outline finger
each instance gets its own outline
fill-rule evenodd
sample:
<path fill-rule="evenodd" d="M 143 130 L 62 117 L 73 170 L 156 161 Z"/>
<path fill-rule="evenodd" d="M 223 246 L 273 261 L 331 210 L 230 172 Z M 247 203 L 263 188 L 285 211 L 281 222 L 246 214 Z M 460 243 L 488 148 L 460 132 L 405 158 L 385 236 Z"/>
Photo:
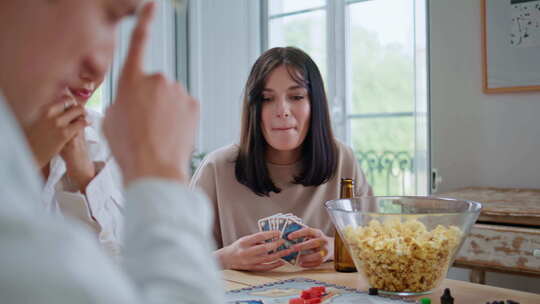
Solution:
<path fill-rule="evenodd" d="M 314 262 L 310 263 L 299 263 L 300 267 L 305 268 L 314 268 L 319 266 L 323 263 L 321 262 Z"/>
<path fill-rule="evenodd" d="M 311 228 L 308 227 L 301 229 L 290 234 L 288 236 L 289 239 L 292 240 L 303 237 L 317 238 L 321 236 L 321 234 L 318 230 Z"/>
<path fill-rule="evenodd" d="M 319 264 L 323 262 L 324 258 L 322 251 L 317 251 L 317 252 L 309 254 L 302 254 L 300 257 L 300 263 L 303 264 L 315 263 L 319 263 Z"/>
<path fill-rule="evenodd" d="M 321 238 L 315 238 L 317 239 L 312 239 L 293 246 L 294 250 L 301 251 L 313 249 L 319 249 L 325 246 L 327 242 L 326 241 L 325 239 Z"/>
<path fill-rule="evenodd" d="M 68 109 L 72 107 L 78 103 L 71 97 L 67 96 L 62 96 L 59 100 L 52 103 L 48 105 L 47 114 L 48 117 L 54 117 L 64 112 Z"/>
<path fill-rule="evenodd" d="M 181 97 L 185 96 L 189 95 L 189 94 L 186 89 L 181 83 L 177 82 L 175 82 L 173 86 L 174 88 Z"/>
<path fill-rule="evenodd" d="M 285 250 L 281 250 L 272 254 L 267 254 L 269 255 L 259 257 L 255 259 L 254 259 L 253 263 L 255 264 L 266 263 L 274 261 L 286 256 L 287 256 L 295 252 L 294 249 L 290 248 Z"/>
<path fill-rule="evenodd" d="M 280 267 L 284 265 L 285 263 L 284 261 L 280 260 L 274 262 L 266 264 L 261 264 L 252 266 L 250 270 L 253 271 L 269 271 Z"/>
<path fill-rule="evenodd" d="M 59 117 L 58 117 L 56 121 L 58 127 L 64 127 L 68 125 L 73 121 L 77 119 L 82 118 L 84 119 L 86 115 L 86 111 L 83 106 L 79 105 L 70 108 L 64 113 Z"/>
<path fill-rule="evenodd" d="M 279 240 L 258 245 L 252 247 L 245 251 L 248 256 L 256 256 L 265 255 L 274 250 L 275 250 L 285 243 L 285 240 L 281 239 L 279 239 Z"/>
<path fill-rule="evenodd" d="M 86 120 L 82 119 L 77 119 L 77 120 L 70 124 L 65 128 L 63 130 L 64 134 L 63 132 L 64 137 L 66 140 L 66 142 L 72 139 L 76 136 L 78 132 L 85 128 L 87 124 Z"/>
<path fill-rule="evenodd" d="M 145 47 L 148 37 L 149 26 L 153 18 L 156 3 L 150 2 L 145 4 L 140 11 L 137 23 L 132 33 L 130 45 L 123 70 L 123 76 L 132 76 L 141 73 L 143 64 Z"/>
<path fill-rule="evenodd" d="M 250 247 L 256 244 L 259 244 L 265 242 L 265 241 L 279 238 L 281 232 L 277 231 L 264 231 L 266 232 L 262 232 L 256 233 L 244 239 L 244 243 L 242 245 Z"/>
<path fill-rule="evenodd" d="M 66 143 L 64 147 L 71 146 L 75 145 L 76 139 L 77 141 L 79 137 L 83 137 L 84 139 L 84 128 L 76 132 L 72 138 L 67 142 Z"/>

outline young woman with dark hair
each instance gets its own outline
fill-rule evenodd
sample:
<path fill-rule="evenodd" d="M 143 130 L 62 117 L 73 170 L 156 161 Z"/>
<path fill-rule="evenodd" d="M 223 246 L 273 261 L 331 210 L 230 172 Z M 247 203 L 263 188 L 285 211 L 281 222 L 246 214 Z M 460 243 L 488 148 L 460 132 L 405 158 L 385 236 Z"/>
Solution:
<path fill-rule="evenodd" d="M 300 256 L 298 265 L 309 268 L 317 266 L 333 257 L 333 227 L 323 207 L 324 201 L 339 198 L 340 178 L 354 178 L 356 182 L 356 195 L 362 196 L 371 194 L 371 189 L 356 161 L 352 150 L 335 139 L 332 131 L 327 99 L 321 74 L 313 60 L 305 53 L 297 48 L 287 47 L 270 49 L 260 56 L 252 68 L 245 89 L 244 96 L 240 143 L 231 145 L 210 153 L 205 159 L 193 177 L 191 185 L 202 189 L 214 204 L 215 214 L 214 236 L 219 249 L 215 253 L 223 268 L 263 271 L 274 269 L 284 264 L 279 258 L 295 251 L 309 252 Z M 278 231 L 258 233 L 257 220 L 279 212 L 296 214 L 309 226 L 290 235 L 291 240 L 303 237 L 307 240 L 289 249 L 269 254 L 274 249 L 279 247 L 283 241 L 264 242 L 280 236 Z"/>

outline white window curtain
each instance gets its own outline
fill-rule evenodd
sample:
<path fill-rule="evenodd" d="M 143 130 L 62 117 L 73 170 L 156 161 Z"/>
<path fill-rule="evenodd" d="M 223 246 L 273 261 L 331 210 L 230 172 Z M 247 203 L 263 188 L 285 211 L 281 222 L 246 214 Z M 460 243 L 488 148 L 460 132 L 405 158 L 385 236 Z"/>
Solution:
<path fill-rule="evenodd" d="M 201 115 L 197 148 L 197 153 L 207 153 L 224 146 L 238 141 L 239 136 L 243 90 L 251 67 L 261 51 L 260 28 L 260 2 L 256 0 L 189 0 L 188 4 L 189 20 L 189 89 L 191 94 L 198 99 L 201 105 Z"/>
<path fill-rule="evenodd" d="M 173 2 L 166 0 L 157 1 L 157 8 L 154 20 L 152 24 L 149 39 L 147 44 L 144 65 L 145 71 L 150 73 L 159 72 L 163 73 L 172 79 L 185 78 L 182 73 L 177 73 L 181 68 L 186 70 L 186 66 L 180 67 L 179 65 L 184 64 L 186 54 L 181 47 L 176 47 L 187 43 L 187 36 L 178 30 L 177 24 L 185 24 L 186 20 L 185 10 L 179 10 L 177 15 Z M 117 81 L 120 74 L 130 44 L 131 34 L 136 20 L 133 18 L 123 22 L 120 26 L 118 33 L 118 40 L 114 58 L 113 64 L 108 77 L 108 95 L 105 100 L 110 102 L 114 96 L 117 88 Z M 180 42 L 177 39 L 186 39 L 186 41 Z"/>

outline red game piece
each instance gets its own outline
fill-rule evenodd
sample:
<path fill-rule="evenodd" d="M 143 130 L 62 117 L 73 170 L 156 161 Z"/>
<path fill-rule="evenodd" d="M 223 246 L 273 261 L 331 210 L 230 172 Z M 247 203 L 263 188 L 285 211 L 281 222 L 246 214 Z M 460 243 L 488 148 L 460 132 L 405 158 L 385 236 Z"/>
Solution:
<path fill-rule="evenodd" d="M 326 288 L 323 286 L 315 286 L 317 287 L 312 287 L 308 289 L 302 291 L 300 295 L 301 299 L 305 300 L 305 303 L 321 303 L 322 299 L 321 301 L 322 296 L 326 293 Z"/>
<path fill-rule="evenodd" d="M 322 294 L 326 293 L 326 287 L 322 286 L 318 286 L 310 288 L 313 290 L 317 290 L 318 291 Z"/>
<path fill-rule="evenodd" d="M 305 304 L 305 300 L 301 298 L 294 298 L 289 300 L 289 304 Z"/>
<path fill-rule="evenodd" d="M 311 288 L 310 290 L 309 288 L 309 292 L 311 296 L 309 297 L 312 298 L 317 298 L 322 296 L 323 292 L 322 293 L 320 289 Z"/>
<path fill-rule="evenodd" d="M 303 290 L 301 294 L 301 298 L 304 299 L 311 299 L 312 297 L 310 290 L 309 289 L 307 290 Z"/>
<path fill-rule="evenodd" d="M 311 294 L 311 298 L 319 298 L 323 296 L 323 294 L 318 291 L 312 291 Z"/>

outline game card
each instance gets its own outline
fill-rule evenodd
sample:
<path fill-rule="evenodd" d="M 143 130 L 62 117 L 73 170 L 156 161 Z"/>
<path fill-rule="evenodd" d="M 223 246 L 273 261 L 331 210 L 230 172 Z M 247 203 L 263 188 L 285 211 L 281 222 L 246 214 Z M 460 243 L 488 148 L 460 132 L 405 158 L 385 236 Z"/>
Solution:
<path fill-rule="evenodd" d="M 260 231 L 279 231 L 280 235 L 279 238 L 284 239 L 285 243 L 275 250 L 270 252 L 271 253 L 283 250 L 288 249 L 296 244 L 303 242 L 306 238 L 301 238 L 289 241 L 288 236 L 292 233 L 306 227 L 301 219 L 291 213 L 284 214 L 278 213 L 258 220 L 258 226 Z M 281 258 L 284 260 L 294 265 L 301 253 L 296 252 Z M 270 240 L 266 240 L 266 242 L 271 242 L 276 240 L 274 239 Z"/>
<path fill-rule="evenodd" d="M 281 238 L 285 240 L 285 243 L 276 250 L 278 251 L 288 249 L 295 245 L 304 241 L 304 238 L 300 238 L 293 240 L 291 240 L 288 238 L 290 234 L 301 229 L 305 227 L 303 224 L 299 223 L 294 219 L 289 218 L 285 224 L 281 234 Z M 294 252 L 282 258 L 285 259 L 284 260 L 294 265 L 296 264 L 299 254 L 298 252 Z"/>

